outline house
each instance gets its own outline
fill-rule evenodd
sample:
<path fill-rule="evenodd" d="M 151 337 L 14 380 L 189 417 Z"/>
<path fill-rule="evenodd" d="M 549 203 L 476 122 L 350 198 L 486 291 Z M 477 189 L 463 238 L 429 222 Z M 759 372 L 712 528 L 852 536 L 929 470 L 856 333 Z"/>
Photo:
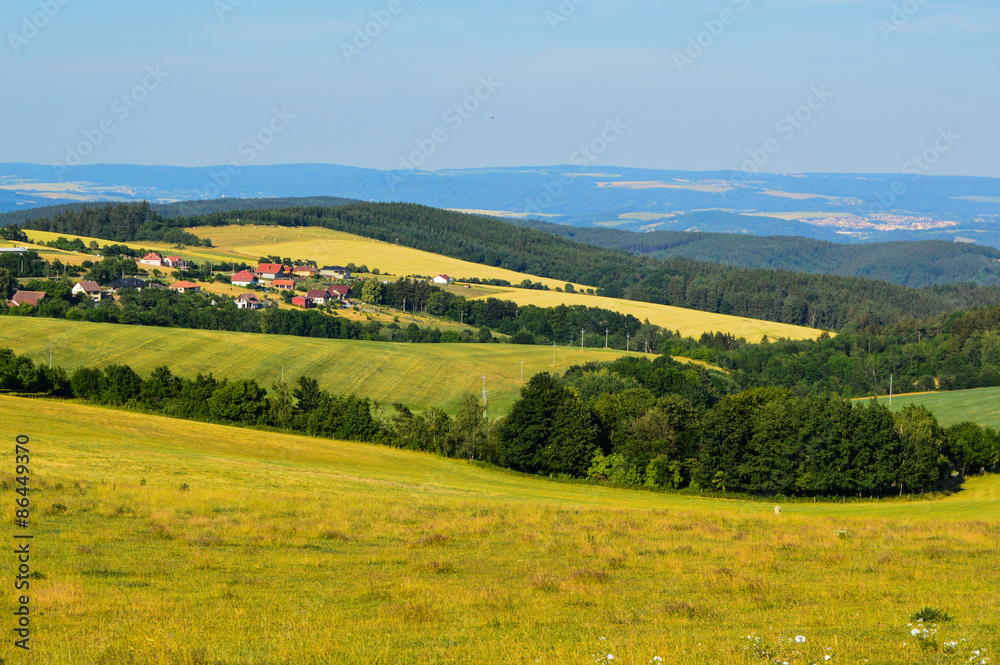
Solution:
<path fill-rule="evenodd" d="M 454 280 L 446 274 L 442 274 L 432 278 L 431 281 L 432 284 L 445 285 L 449 284 Z"/>
<path fill-rule="evenodd" d="M 283 290 L 294 290 L 295 284 L 294 279 L 274 279 L 272 284 L 276 289 Z"/>
<path fill-rule="evenodd" d="M 245 287 L 257 284 L 257 276 L 248 270 L 244 270 L 234 274 L 231 278 L 231 284 L 234 286 Z"/>
<path fill-rule="evenodd" d="M 186 270 L 187 266 L 186 262 L 182 257 L 176 256 L 170 256 L 163 259 L 163 264 L 168 267 L 171 267 L 177 269 Z"/>
<path fill-rule="evenodd" d="M 294 266 L 291 271 L 294 276 L 304 278 L 311 278 L 317 276 L 319 272 L 316 267 L 308 266 Z"/>
<path fill-rule="evenodd" d="M 324 305 L 328 305 L 331 301 L 331 297 L 327 290 L 323 289 L 313 289 L 308 291 L 306 297 L 312 304 L 317 306 Z"/>
<path fill-rule="evenodd" d="M 249 309 L 254 310 L 263 308 L 263 303 L 252 293 L 244 293 L 237 297 L 235 302 L 238 309 Z"/>
<path fill-rule="evenodd" d="M 146 254 L 143 258 L 139 260 L 140 264 L 157 267 L 161 267 L 165 265 L 163 260 L 160 254 L 153 252 L 151 252 Z"/>
<path fill-rule="evenodd" d="M 201 292 L 201 286 L 196 283 L 188 281 L 180 281 L 169 285 L 170 289 L 180 293 L 195 292 Z"/>
<path fill-rule="evenodd" d="M 25 304 L 33 306 L 37 306 L 41 300 L 47 295 L 43 292 L 17 290 L 8 302 L 9 307 L 16 307 Z"/>
<path fill-rule="evenodd" d="M 308 308 L 313 306 L 311 302 L 307 296 L 295 296 L 292 300 L 292 305 L 299 306 L 304 308 Z"/>
<path fill-rule="evenodd" d="M 73 296 L 82 295 L 92 299 L 95 303 L 101 300 L 103 294 L 101 288 L 96 282 L 90 281 L 82 281 L 76 283 L 72 290 Z"/>
<path fill-rule="evenodd" d="M 259 279 L 266 280 L 273 280 L 284 276 L 284 265 L 277 263 L 260 263 L 257 269 L 256 273 Z"/>
<path fill-rule="evenodd" d="M 331 301 L 348 301 L 350 288 L 348 285 L 332 285 L 327 288 L 327 292 L 329 295 Z"/>
<path fill-rule="evenodd" d="M 131 277 L 128 277 L 108 283 L 106 287 L 111 290 L 116 292 L 128 288 L 135 289 L 140 291 L 146 287 L 146 282 L 142 279 Z"/>
<path fill-rule="evenodd" d="M 349 279 L 351 276 L 351 272 L 346 267 L 340 266 L 325 266 L 319 270 L 321 275 L 335 279 Z"/>

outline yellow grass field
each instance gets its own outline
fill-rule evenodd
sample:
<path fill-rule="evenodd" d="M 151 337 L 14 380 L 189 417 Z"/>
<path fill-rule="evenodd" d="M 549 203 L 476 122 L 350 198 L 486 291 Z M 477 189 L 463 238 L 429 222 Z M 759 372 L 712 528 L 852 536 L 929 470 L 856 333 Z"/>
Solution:
<path fill-rule="evenodd" d="M 282 365 L 288 382 L 303 374 L 316 378 L 322 387 L 340 393 L 354 393 L 380 401 L 390 413 L 392 403 L 401 402 L 418 412 L 435 405 L 453 414 L 466 394 L 481 394 L 484 373 L 490 397 L 489 416 L 507 413 L 520 391 L 522 358 L 525 382 L 535 373 L 548 371 L 563 372 L 572 365 L 593 361 L 609 361 L 626 354 L 621 351 L 571 347 L 557 347 L 553 366 L 553 348 L 502 344 L 415 344 L 318 339 L 284 336 L 105 324 L 53 319 L 0 316 L 0 345 L 47 365 L 51 341 L 54 363 L 70 372 L 80 366 L 103 366 L 114 363 L 128 364 L 145 378 L 157 366 L 167 365 L 177 374 L 191 379 L 199 373 L 232 379 L 253 378 L 267 389 L 281 377 Z"/>
<path fill-rule="evenodd" d="M 744 337 L 751 342 L 758 342 L 765 334 L 772 340 L 781 337 L 793 339 L 814 339 L 821 334 L 820 330 L 791 325 L 693 310 L 637 301 L 622 300 L 598 296 L 575 293 L 564 293 L 517 289 L 498 291 L 494 296 L 506 300 L 511 300 L 521 305 L 535 305 L 541 307 L 549 307 L 561 304 L 572 305 L 584 305 L 612 310 L 625 314 L 631 314 L 643 322 L 648 319 L 650 323 L 672 330 L 679 330 L 682 335 L 698 338 L 703 332 L 728 332 L 737 337 Z"/>
<path fill-rule="evenodd" d="M 266 665 L 475 663 L 484 665 L 585 663 L 670 664 L 845 663 L 917 664 L 968 663 L 975 649 L 994 659 L 1000 644 L 996 592 L 1000 577 L 1000 476 L 972 478 L 963 492 L 945 499 L 834 504 L 789 503 L 775 516 L 771 504 L 556 483 L 446 459 L 381 447 L 222 427 L 62 402 L 0 397 L 0 436 L 9 443 L 0 486 L 7 497 L 6 532 L 32 535 L 28 597 L 31 652 L 14 649 L 11 630 L 20 600 L 12 585 L 16 562 L 10 548 L 5 556 L 0 659 L 17 665 Z M 27 530 L 14 520 L 14 436 L 28 436 L 27 482 L 31 488 Z M 928 606 L 951 616 L 924 649 L 909 631 L 910 615 Z"/>

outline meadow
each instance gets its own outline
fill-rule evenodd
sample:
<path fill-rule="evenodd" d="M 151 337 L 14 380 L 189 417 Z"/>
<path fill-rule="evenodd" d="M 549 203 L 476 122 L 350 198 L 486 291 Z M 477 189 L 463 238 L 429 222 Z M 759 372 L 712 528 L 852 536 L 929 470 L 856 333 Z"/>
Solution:
<path fill-rule="evenodd" d="M 977 648 L 992 658 L 1000 644 L 997 606 L 1000 476 L 973 477 L 962 492 L 943 499 L 832 504 L 790 503 L 776 516 L 771 504 L 558 483 L 442 458 L 381 447 L 222 427 L 55 401 L 0 397 L 0 434 L 11 446 L 0 479 L 10 502 L 5 522 L 14 533 L 14 436 L 29 436 L 32 515 L 31 652 L 16 652 L 8 638 L 0 646 L 4 662 L 44 665 L 134 664 L 187 665 L 362 663 L 820 663 L 966 663 Z M 951 616 L 923 647 L 907 626 L 913 613 L 928 605 Z M 16 595 L 7 582 L 2 613 L 11 628 Z"/>
<path fill-rule="evenodd" d="M 304 374 L 316 378 L 323 388 L 339 393 L 354 393 L 380 401 L 391 415 L 391 403 L 401 402 L 418 412 L 434 405 L 454 414 L 465 394 L 481 395 L 484 373 L 489 394 L 489 416 L 507 413 L 520 392 L 522 361 L 524 382 L 537 372 L 553 371 L 561 373 L 573 365 L 593 361 L 609 361 L 626 354 L 621 351 L 574 347 L 547 347 L 501 344 L 416 344 L 322 339 L 216 331 L 129 326 L 53 319 L 0 316 L 0 345 L 47 365 L 51 343 L 53 362 L 71 372 L 79 366 L 105 366 L 112 363 L 127 364 L 145 378 L 157 366 L 168 365 L 175 374 L 188 378 L 211 372 L 217 378 L 254 379 L 267 389 L 283 375 L 289 382 Z"/>
<path fill-rule="evenodd" d="M 923 405 L 934 414 L 940 424 L 947 426 L 965 421 L 971 421 L 1000 431 L 1000 387 L 965 390 L 894 395 L 890 406 L 888 396 L 878 399 L 893 411 L 898 411 L 908 404 Z"/>

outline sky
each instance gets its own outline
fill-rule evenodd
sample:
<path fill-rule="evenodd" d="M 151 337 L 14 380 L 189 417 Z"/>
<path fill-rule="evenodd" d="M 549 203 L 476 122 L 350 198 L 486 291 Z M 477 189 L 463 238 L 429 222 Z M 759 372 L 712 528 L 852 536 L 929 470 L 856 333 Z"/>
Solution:
<path fill-rule="evenodd" d="M 381 169 L 420 168 L 427 170 L 569 164 L 691 170 L 757 170 L 774 173 L 833 172 L 1000 176 L 1000 3 L 989 1 L 766 0 L 668 1 L 646 0 L 558 0 L 486 2 L 447 0 L 288 0 L 282 3 L 259 0 L 100 0 L 5 0 L 0 25 L 0 80 L 2 84 L 0 161 L 46 164 L 109 163 L 185 166 L 240 164 L 325 163 Z"/>

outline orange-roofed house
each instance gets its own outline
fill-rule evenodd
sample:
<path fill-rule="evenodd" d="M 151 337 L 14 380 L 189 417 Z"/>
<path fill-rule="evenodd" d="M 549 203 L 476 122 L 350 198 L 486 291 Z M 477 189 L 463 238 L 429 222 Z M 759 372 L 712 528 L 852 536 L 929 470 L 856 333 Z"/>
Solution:
<path fill-rule="evenodd" d="M 139 260 L 140 264 L 156 267 L 163 267 L 165 264 L 160 254 L 153 252 L 151 252 L 146 254 L 143 258 Z"/>
<path fill-rule="evenodd" d="M 282 264 L 270 263 L 260 263 L 256 272 L 259 279 L 266 280 L 273 280 L 284 276 L 284 267 Z"/>
<path fill-rule="evenodd" d="M 282 290 L 294 290 L 295 284 L 295 279 L 276 279 L 272 281 L 272 286 L 277 289 Z"/>
<path fill-rule="evenodd" d="M 235 274 L 231 278 L 231 284 L 235 286 L 244 287 L 250 286 L 257 283 L 257 276 L 246 269 Z"/>
<path fill-rule="evenodd" d="M 195 292 L 201 292 L 201 286 L 196 283 L 188 281 L 180 281 L 172 284 L 167 287 L 170 289 L 180 293 Z"/>

